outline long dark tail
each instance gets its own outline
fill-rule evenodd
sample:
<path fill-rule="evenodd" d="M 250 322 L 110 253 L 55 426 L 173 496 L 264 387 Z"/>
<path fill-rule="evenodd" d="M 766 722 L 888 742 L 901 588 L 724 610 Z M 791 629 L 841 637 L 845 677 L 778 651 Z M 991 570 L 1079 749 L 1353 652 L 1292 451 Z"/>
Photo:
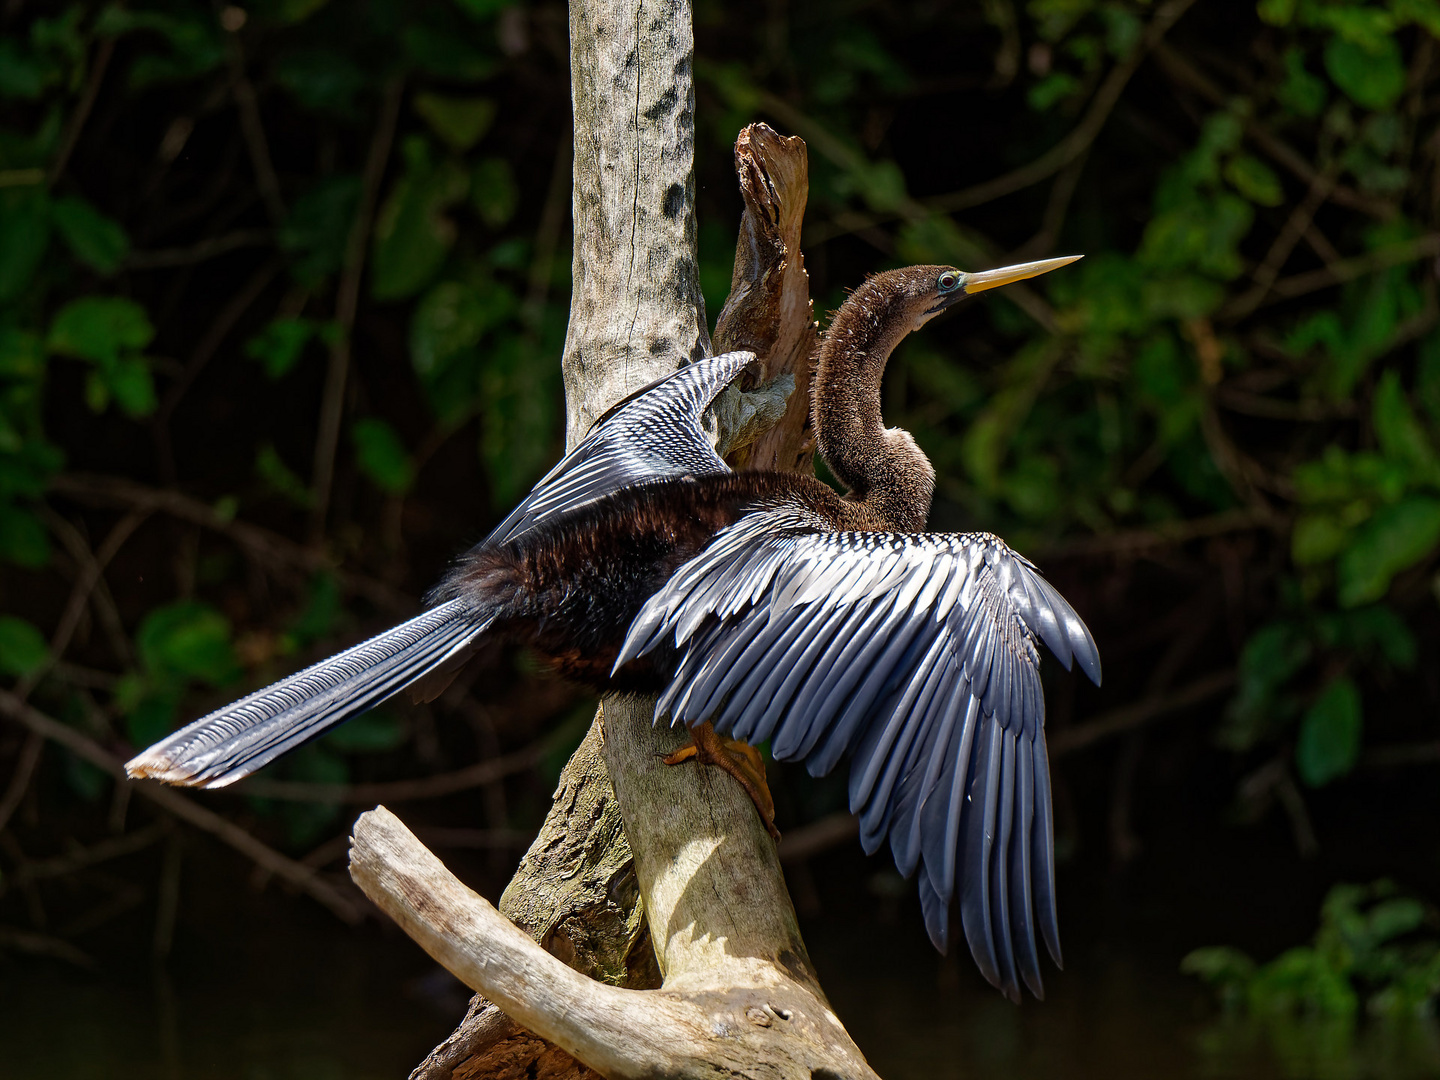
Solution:
<path fill-rule="evenodd" d="M 371 707 L 466 651 L 493 620 L 492 613 L 477 610 L 471 601 L 455 599 L 431 609 L 413 619 L 199 719 L 136 756 L 125 766 L 131 777 L 149 777 L 172 783 L 206 787 L 221 787 L 245 777 L 276 758 Z"/>

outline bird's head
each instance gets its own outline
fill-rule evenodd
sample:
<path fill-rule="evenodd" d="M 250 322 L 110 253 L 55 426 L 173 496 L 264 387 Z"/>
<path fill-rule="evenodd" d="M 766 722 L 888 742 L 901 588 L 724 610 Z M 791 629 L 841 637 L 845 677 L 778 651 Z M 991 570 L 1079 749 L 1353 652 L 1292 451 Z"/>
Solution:
<path fill-rule="evenodd" d="M 978 272 L 966 272 L 949 266 L 913 266 L 880 274 L 867 282 L 893 303 L 898 303 L 915 318 L 912 331 L 966 297 L 1011 283 L 1035 277 L 1076 261 L 1082 256 L 1066 256 Z"/>

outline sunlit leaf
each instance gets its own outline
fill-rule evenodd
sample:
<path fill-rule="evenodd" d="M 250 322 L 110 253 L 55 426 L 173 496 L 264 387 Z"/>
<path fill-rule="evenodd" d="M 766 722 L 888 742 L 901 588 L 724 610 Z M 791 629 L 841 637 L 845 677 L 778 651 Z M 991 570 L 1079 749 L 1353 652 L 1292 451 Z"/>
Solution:
<path fill-rule="evenodd" d="M 229 622 L 219 611 L 199 601 L 183 600 L 151 611 L 142 621 L 136 633 L 136 648 L 146 669 L 161 678 L 195 679 L 214 685 L 223 685 L 237 678 L 241 672 L 231 644 L 231 630 Z"/>
<path fill-rule="evenodd" d="M 1297 566 L 1318 565 L 1334 558 L 1350 544 L 1352 529 L 1336 516 L 1330 513 L 1321 512 L 1300 515 L 1296 520 L 1291 534 L 1291 556 Z"/>
<path fill-rule="evenodd" d="M 382 490 L 392 494 L 403 494 L 413 482 L 413 470 L 408 453 L 395 430 L 383 420 L 376 418 L 366 418 L 355 421 L 351 430 L 358 465 L 363 473 Z"/>
<path fill-rule="evenodd" d="M 1407 466 L 1413 478 L 1421 482 L 1440 482 L 1440 461 L 1430 440 L 1411 408 L 1396 372 L 1392 369 L 1383 374 L 1376 388 L 1373 403 L 1373 424 L 1378 441 L 1386 456 Z"/>
<path fill-rule="evenodd" d="M 1357 759 L 1361 742 L 1362 709 L 1359 691 L 1352 680 L 1342 677 L 1332 682 L 1303 714 L 1296 747 L 1296 767 L 1301 778 L 1308 786 L 1319 787 L 1351 771 Z"/>
<path fill-rule="evenodd" d="M 83 263 L 104 274 L 109 274 L 117 269 L 129 250 L 129 239 L 119 223 L 101 213 L 85 200 L 73 197 L 63 197 L 53 201 L 51 208 L 52 218 L 57 230 L 75 257 Z"/>
<path fill-rule="evenodd" d="M 1242 153 L 1230 159 L 1225 165 L 1224 176 L 1237 191 L 1252 202 L 1263 206 L 1272 207 L 1281 205 L 1285 198 L 1283 187 L 1276 173 L 1256 157 Z"/>
<path fill-rule="evenodd" d="M 297 317 L 277 317 L 268 324 L 262 332 L 245 343 L 244 350 L 246 355 L 262 363 L 268 376 L 273 379 L 281 377 L 290 371 L 300 359 L 307 344 L 320 328 L 320 324 L 313 320 Z"/>
<path fill-rule="evenodd" d="M 122 357 L 105 370 L 102 375 L 113 399 L 127 415 L 137 418 L 149 415 L 158 406 L 153 381 L 148 367 L 143 359 L 135 357 Z"/>
<path fill-rule="evenodd" d="M 0 615 L 0 671 L 12 676 L 23 677 L 39 669 L 49 655 L 49 647 L 45 638 L 34 625 L 19 617 L 8 615 Z"/>
<path fill-rule="evenodd" d="M 463 152 L 474 146 L 492 125 L 497 109 L 495 102 L 490 98 L 453 96 L 430 92 L 416 93 L 412 103 L 415 111 L 444 142 L 456 151 Z"/>
<path fill-rule="evenodd" d="M 142 349 L 153 339 L 154 329 L 144 308 L 133 301 L 124 298 L 90 296 L 71 301 L 60 309 L 51 322 L 46 344 L 51 351 L 108 365 L 116 362 L 122 354 Z"/>
<path fill-rule="evenodd" d="M 1440 541 L 1440 500 L 1429 496 L 1409 495 L 1395 503 L 1381 508 L 1361 527 L 1352 546 L 1340 556 L 1337 565 L 1337 592 L 1341 605 L 1349 607 L 1378 600 L 1385 595 L 1394 576 L 1418 562 L 1432 552 Z"/>
<path fill-rule="evenodd" d="M 1276 95 L 1281 103 L 1302 117 L 1311 118 L 1318 116 L 1324 108 L 1328 95 L 1325 81 L 1306 69 L 1303 49 L 1292 47 L 1286 51 L 1284 58 L 1285 66 L 1285 78 L 1276 91 Z"/>
<path fill-rule="evenodd" d="M 1397 103 L 1405 87 L 1405 64 L 1399 45 L 1393 38 L 1385 37 L 1376 42 L 1373 47 L 1367 47 L 1337 35 L 1327 43 L 1324 53 L 1326 70 L 1339 88 L 1361 107 L 1377 110 L 1388 110 Z"/>
<path fill-rule="evenodd" d="M 371 295 L 382 301 L 407 298 L 424 288 L 439 270 L 458 233 L 455 224 L 447 215 L 447 210 L 464 197 L 469 187 L 469 178 L 457 164 L 447 161 L 437 166 L 430 162 L 423 140 L 410 139 L 405 150 L 410 165 L 392 189 L 376 220 L 371 277 Z"/>

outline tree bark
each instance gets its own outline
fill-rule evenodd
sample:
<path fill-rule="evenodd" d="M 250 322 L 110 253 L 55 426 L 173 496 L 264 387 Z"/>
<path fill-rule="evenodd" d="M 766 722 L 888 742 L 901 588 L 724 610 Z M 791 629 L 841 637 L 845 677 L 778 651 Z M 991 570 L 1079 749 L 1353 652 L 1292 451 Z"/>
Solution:
<path fill-rule="evenodd" d="M 692 765 L 665 767 L 658 758 L 685 742 L 684 733 L 652 725 L 653 699 L 609 698 L 563 777 L 550 815 L 500 905 L 515 926 L 461 885 L 383 807 L 362 816 L 356 827 L 351 873 L 364 890 L 442 963 L 496 1004 L 477 997 L 461 1028 L 414 1073 L 429 1080 L 452 1076 L 612 1076 L 874 1076 L 827 1004 L 808 959 L 772 840 L 743 789 L 725 773 Z M 625 395 L 709 351 L 695 255 L 692 44 L 688 4 L 645 0 L 637 7 L 575 1 L 571 8 L 572 84 L 575 112 L 573 293 L 564 360 L 568 444 L 573 448 L 599 414 Z M 765 358 L 768 383 L 753 395 L 731 390 L 716 412 L 715 434 L 722 452 L 761 468 L 808 464 L 808 393 L 784 395 L 808 376 L 814 329 L 798 239 L 807 185 L 803 144 L 756 125 L 743 131 L 735 152 L 746 202 L 732 291 L 716 335 L 729 347 L 749 347 Z"/>

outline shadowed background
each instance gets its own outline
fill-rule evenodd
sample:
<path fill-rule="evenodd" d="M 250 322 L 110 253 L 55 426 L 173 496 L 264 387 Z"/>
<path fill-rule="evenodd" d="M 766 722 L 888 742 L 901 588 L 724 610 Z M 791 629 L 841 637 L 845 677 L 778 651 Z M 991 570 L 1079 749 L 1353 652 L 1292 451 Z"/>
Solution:
<path fill-rule="evenodd" d="M 1045 570 L 1095 630 L 1107 671 L 1103 690 L 1047 668 L 1066 973 L 1047 981 L 1052 1000 L 1014 1009 L 960 959 L 930 952 L 913 887 L 853 843 L 842 782 L 771 766 L 792 890 L 823 979 L 847 1025 L 883 1076 L 1411 1076 L 1440 1070 L 1437 831 L 1440 458 L 1436 0 L 815 2 L 696 3 L 697 195 L 702 282 L 712 322 L 727 292 L 740 207 L 729 146 L 757 118 L 808 141 L 812 189 L 803 244 L 817 311 L 829 311 L 866 272 L 917 261 L 975 269 L 1074 251 L 1087 259 L 1045 279 L 989 295 L 904 342 L 886 380 L 887 420 L 912 430 L 940 473 L 932 528 L 995 530 Z M 174 726 L 413 612 L 450 557 L 482 536 L 561 453 L 560 364 L 569 291 L 569 85 L 564 5 L 490 1 L 59 4 L 10 0 L 0 11 L 0 870 L 0 1046 L 17 1076 L 395 1076 L 451 1029 L 467 994 L 365 908 L 343 873 L 346 831 L 356 812 L 384 800 L 481 893 L 499 895 L 594 707 L 518 653 L 493 650 L 434 706 L 385 705 L 231 791 L 150 801 L 105 771 Z"/>

